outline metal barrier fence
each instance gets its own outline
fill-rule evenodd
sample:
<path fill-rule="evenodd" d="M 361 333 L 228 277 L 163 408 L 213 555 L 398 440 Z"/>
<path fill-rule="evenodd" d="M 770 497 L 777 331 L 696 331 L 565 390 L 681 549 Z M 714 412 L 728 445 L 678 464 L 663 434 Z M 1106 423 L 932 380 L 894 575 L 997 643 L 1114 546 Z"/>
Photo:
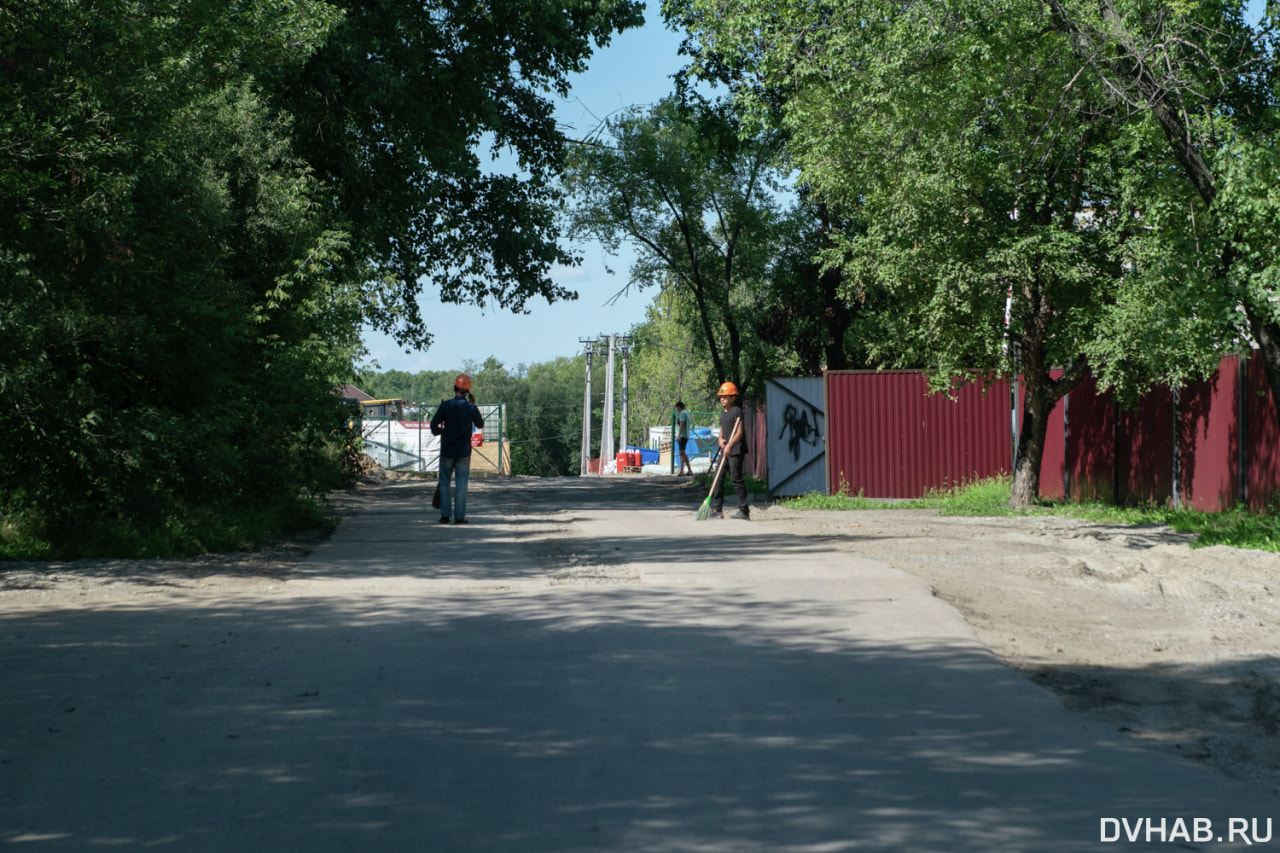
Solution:
<path fill-rule="evenodd" d="M 691 464 L 697 460 L 709 460 L 713 456 L 718 445 L 719 421 L 720 413 L 686 410 L 691 420 L 689 441 L 685 448 Z M 676 418 L 677 413 L 674 407 L 671 411 L 669 431 L 660 438 L 659 455 L 659 464 L 665 464 L 671 474 L 677 472 L 680 466 L 679 450 L 675 439 L 678 430 Z"/>
<path fill-rule="evenodd" d="M 425 472 L 439 472 L 440 438 L 431 434 L 429 424 L 438 406 L 412 406 L 413 418 L 399 419 L 388 416 L 365 416 L 361 423 L 361 450 L 386 470 Z M 480 413 L 486 425 L 473 436 L 472 476 L 511 476 L 509 443 L 505 435 L 505 404 L 479 404 Z"/>

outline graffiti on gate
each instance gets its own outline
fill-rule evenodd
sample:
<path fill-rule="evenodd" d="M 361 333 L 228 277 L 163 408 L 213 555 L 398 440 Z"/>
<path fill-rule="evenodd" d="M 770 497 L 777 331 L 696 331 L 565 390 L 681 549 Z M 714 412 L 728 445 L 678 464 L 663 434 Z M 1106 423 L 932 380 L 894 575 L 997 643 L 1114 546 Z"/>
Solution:
<path fill-rule="evenodd" d="M 798 462 L 801 457 L 801 447 L 802 443 L 817 447 L 819 439 L 819 431 L 817 427 L 818 412 L 808 408 L 800 409 L 792 403 L 788 403 L 784 409 L 782 428 L 777 438 L 787 437 L 788 447 L 794 460 Z M 812 421 L 810 415 L 811 410 L 813 415 Z"/>

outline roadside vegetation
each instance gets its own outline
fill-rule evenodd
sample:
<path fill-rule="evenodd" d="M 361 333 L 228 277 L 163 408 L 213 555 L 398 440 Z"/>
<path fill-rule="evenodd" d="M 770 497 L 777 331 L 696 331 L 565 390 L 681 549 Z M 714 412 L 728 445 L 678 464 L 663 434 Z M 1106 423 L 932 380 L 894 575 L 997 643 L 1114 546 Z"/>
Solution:
<path fill-rule="evenodd" d="M 347 415 L 334 386 L 349 382 L 364 357 L 361 329 L 379 329 L 407 348 L 425 348 L 432 340 L 417 299 L 425 287 L 452 301 L 523 312 L 527 302 L 574 298 L 552 274 L 575 263 L 557 224 L 567 138 L 550 116 L 571 75 L 617 32 L 642 24 L 638 0 L 526 4 L 500 17 L 475 4 L 162 0 L 149 3 L 27 0 L 0 5 L 0 340 L 0 558 L 159 557 L 223 550 L 314 524 L 324 516 L 323 496 L 341 482 Z M 523 180 L 494 165 L 485 152 L 505 152 L 519 162 Z"/>
<path fill-rule="evenodd" d="M 765 495 L 768 491 L 767 478 L 744 476 L 744 483 L 749 494 Z M 714 471 L 709 471 L 695 474 L 691 482 L 697 488 L 706 490 L 710 489 Z M 726 485 L 726 495 L 732 495 L 732 485 Z M 819 498 L 824 497 L 816 494 L 814 497 Z M 808 508 L 821 508 L 819 507 L 804 507 Z M 727 477 L 727 472 L 723 476 Z"/>
<path fill-rule="evenodd" d="M 1245 340 L 1261 351 L 1273 404 L 1280 406 L 1280 106 L 1280 5 L 1251 2 L 1138 4 L 1099 0 L 860 0 L 783 4 L 762 0 L 667 0 L 657 5 L 689 61 L 666 98 L 615 112 L 592 129 L 557 123 L 556 101 L 614 35 L 645 22 L 640 0 L 547 0 L 494 16 L 488 3 L 163 0 L 147 3 L 31 0 L 0 5 L 0 186 L 0 435 L 0 557 L 167 556 L 227 548 L 322 518 L 325 493 L 341 481 L 347 415 L 333 387 L 356 380 L 372 393 L 431 404 L 448 395 L 448 374 L 365 376 L 362 329 L 385 331 L 407 350 L 426 350 L 433 338 L 418 296 L 518 313 L 577 296 L 558 274 L 592 250 L 631 258 L 622 287 L 656 294 L 646 316 L 630 330 L 634 410 L 618 446 L 647 444 L 647 427 L 666 422 L 675 399 L 710 411 L 718 383 L 731 380 L 757 401 L 767 379 L 845 369 L 928 368 L 937 389 L 992 376 L 1023 376 L 1022 425 L 1011 483 L 927 497 L 946 511 L 1125 513 L 1129 510 L 1044 505 L 1037 487 L 1052 406 L 1087 376 L 1122 399 L 1204 378 Z M 573 474 L 582 462 L 584 363 L 575 356 L 532 366 L 464 360 L 481 401 L 505 403 L 515 473 Z M 1149 509 L 1134 519 L 1197 528 L 1201 542 L 1273 542 L 1268 517 Z M 589 423 L 603 413 L 603 358 L 593 363 Z M 490 155 L 519 162 L 518 176 Z"/>
<path fill-rule="evenodd" d="M 1237 508 L 1217 513 L 1160 506 L 1121 506 L 1099 502 L 1078 502 L 1041 500 L 1032 507 L 1016 508 L 1009 506 L 1011 480 L 1007 476 L 983 479 L 959 486 L 931 491 L 921 498 L 908 500 L 875 499 L 846 494 L 824 495 L 815 493 L 780 502 L 782 507 L 799 510 L 933 509 L 943 515 L 994 516 L 1057 516 L 1120 525 L 1165 525 L 1178 532 L 1195 535 L 1194 547 L 1221 545 L 1247 549 L 1280 552 L 1280 514 L 1273 508 L 1264 514 Z"/>

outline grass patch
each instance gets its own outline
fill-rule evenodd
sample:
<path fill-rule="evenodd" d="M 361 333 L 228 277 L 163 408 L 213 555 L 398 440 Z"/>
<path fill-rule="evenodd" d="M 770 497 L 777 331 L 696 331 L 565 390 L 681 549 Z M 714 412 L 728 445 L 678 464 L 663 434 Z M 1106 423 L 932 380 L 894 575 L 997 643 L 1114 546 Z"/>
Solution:
<path fill-rule="evenodd" d="M 826 495 L 815 493 L 783 501 L 779 505 L 789 509 L 805 510 L 934 509 L 942 515 L 987 516 L 1048 516 L 1065 517 L 1116 525 L 1163 525 L 1181 533 L 1195 535 L 1193 547 L 1224 545 L 1245 549 L 1280 552 L 1280 506 L 1271 507 L 1267 514 L 1253 513 L 1243 509 L 1211 512 L 1156 506 L 1122 506 L 1093 502 L 1044 501 L 1039 505 L 1025 510 L 1008 507 L 1011 480 L 1007 477 L 997 477 L 931 491 L 921 498 L 910 500 L 868 499 L 859 494 Z"/>
<path fill-rule="evenodd" d="M 49 543 L 27 533 L 20 525 L 11 520 L 0 522 L 0 561 L 43 561 L 51 559 L 52 547 Z"/>
<path fill-rule="evenodd" d="M 930 508 L 923 499 L 909 500 L 864 498 L 860 493 L 853 495 L 842 494 L 830 495 L 814 492 L 799 497 L 781 500 L 778 505 L 788 509 L 807 510 L 831 510 L 835 511 L 879 509 L 907 509 Z"/>
<path fill-rule="evenodd" d="M 744 476 L 744 483 L 749 494 L 767 495 L 768 491 L 767 478 Z M 700 488 L 709 490 L 713 477 L 713 472 L 700 472 L 692 477 L 692 484 Z M 721 476 L 726 480 L 727 491 L 732 491 L 732 486 L 727 483 L 727 472 Z"/>
<path fill-rule="evenodd" d="M 86 519 L 73 539 L 60 539 L 40 534 L 41 525 L 26 523 L 17 518 L 0 519 L 0 561 L 41 561 L 104 557 L 156 559 L 183 557 L 248 549 L 267 539 L 308 529 L 330 526 L 333 521 L 323 500 L 301 494 L 294 499 L 248 509 L 217 512 L 188 509 L 185 513 L 175 511 L 154 526 L 141 527 L 115 519 Z"/>

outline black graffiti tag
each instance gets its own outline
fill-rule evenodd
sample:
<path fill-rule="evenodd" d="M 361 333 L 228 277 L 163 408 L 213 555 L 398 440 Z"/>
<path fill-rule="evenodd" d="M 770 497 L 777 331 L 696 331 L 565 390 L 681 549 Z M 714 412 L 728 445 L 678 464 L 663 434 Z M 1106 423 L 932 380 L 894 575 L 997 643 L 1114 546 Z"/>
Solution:
<path fill-rule="evenodd" d="M 817 417 L 815 412 L 814 423 L 810 422 L 808 410 L 802 411 L 798 410 L 794 404 L 788 404 L 783 413 L 783 427 L 778 437 L 781 438 L 790 431 L 788 446 L 793 455 L 794 460 L 798 462 L 800 458 L 802 441 L 816 447 L 818 443 L 818 430 L 816 424 Z"/>

